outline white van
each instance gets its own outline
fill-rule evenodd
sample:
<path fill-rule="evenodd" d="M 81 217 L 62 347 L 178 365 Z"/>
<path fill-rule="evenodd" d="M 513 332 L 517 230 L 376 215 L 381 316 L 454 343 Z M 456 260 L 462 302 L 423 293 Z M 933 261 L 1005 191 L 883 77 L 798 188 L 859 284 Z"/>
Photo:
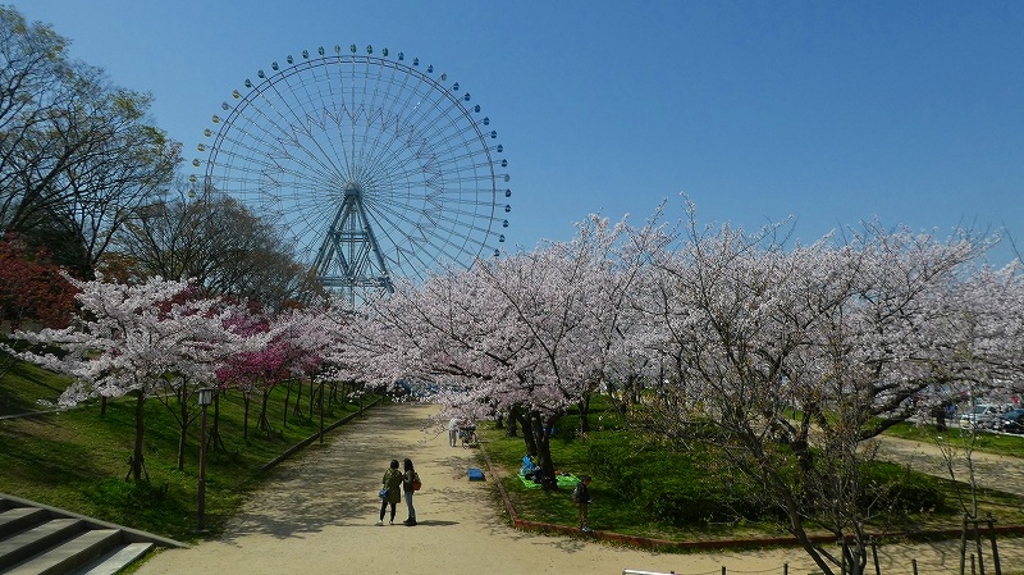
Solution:
<path fill-rule="evenodd" d="M 967 410 L 960 418 L 960 429 L 972 429 L 976 428 L 980 429 L 993 428 L 1001 412 L 998 405 L 991 404 L 977 404 Z"/>

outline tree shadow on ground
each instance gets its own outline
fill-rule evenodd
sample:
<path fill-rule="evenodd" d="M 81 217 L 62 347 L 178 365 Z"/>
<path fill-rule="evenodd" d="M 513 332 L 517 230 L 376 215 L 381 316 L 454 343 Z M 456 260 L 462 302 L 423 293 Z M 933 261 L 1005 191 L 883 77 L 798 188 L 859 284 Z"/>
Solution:
<path fill-rule="evenodd" d="M 324 445 L 313 444 L 300 455 L 277 468 L 237 515 L 230 519 L 220 540 L 226 543 L 251 534 L 266 534 L 282 539 L 321 531 L 330 526 L 373 525 L 379 514 L 381 502 L 377 495 L 383 475 L 392 459 L 411 458 L 422 475 L 448 475 L 454 480 L 466 477 L 466 468 L 473 465 L 474 451 L 467 450 L 431 457 L 426 444 L 437 439 L 438 431 L 420 410 L 392 409 L 386 407 L 372 410 L 335 431 Z M 416 495 L 415 505 L 429 497 L 431 507 L 441 509 L 451 506 L 461 507 L 489 496 L 486 489 L 473 490 L 457 484 L 432 487 L 426 478 L 424 490 Z M 441 527 L 458 524 L 452 521 L 423 518 L 417 527 Z M 409 443 L 407 435 L 392 431 L 415 429 L 422 431 L 422 439 L 414 444 Z M 396 526 L 405 513 L 405 500 L 396 506 Z"/>

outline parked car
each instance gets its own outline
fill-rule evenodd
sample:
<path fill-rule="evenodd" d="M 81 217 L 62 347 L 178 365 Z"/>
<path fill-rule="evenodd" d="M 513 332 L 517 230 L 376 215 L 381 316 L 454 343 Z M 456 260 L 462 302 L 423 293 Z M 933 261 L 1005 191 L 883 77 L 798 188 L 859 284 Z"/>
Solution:
<path fill-rule="evenodd" d="M 1002 432 L 1017 434 L 1024 434 L 1024 409 L 1014 409 L 1001 415 L 998 422 L 998 427 Z"/>
<path fill-rule="evenodd" d="M 999 406 L 992 404 L 976 404 L 961 415 L 960 424 L 960 429 L 989 429 L 995 427 L 1001 413 Z"/>

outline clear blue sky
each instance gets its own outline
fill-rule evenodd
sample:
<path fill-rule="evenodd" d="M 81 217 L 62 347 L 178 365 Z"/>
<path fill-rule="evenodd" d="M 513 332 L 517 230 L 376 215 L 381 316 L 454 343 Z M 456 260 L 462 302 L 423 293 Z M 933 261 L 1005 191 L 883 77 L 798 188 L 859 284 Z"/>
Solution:
<path fill-rule="evenodd" d="M 628 213 L 639 223 L 667 197 L 677 205 L 681 191 L 695 201 L 702 222 L 727 222 L 749 229 L 793 215 L 798 237 L 807 243 L 835 228 L 878 217 L 884 225 L 948 231 L 959 225 L 981 229 L 1005 227 L 1024 246 L 1024 2 L 867 2 L 755 2 L 582 0 L 507 2 L 344 1 L 36 0 L 13 3 L 29 20 L 47 23 L 73 42 L 70 55 L 105 69 L 115 84 L 154 95 L 154 122 L 185 145 L 187 158 L 206 156 L 194 150 L 221 103 L 256 70 L 319 46 L 373 45 L 419 57 L 460 82 L 487 111 L 508 159 L 513 193 L 509 242 L 530 249 L 542 238 L 566 239 L 575 234 L 571 224 L 596 211 L 615 220 Z M 1009 260 L 1009 251 L 998 251 L 997 264 Z"/>

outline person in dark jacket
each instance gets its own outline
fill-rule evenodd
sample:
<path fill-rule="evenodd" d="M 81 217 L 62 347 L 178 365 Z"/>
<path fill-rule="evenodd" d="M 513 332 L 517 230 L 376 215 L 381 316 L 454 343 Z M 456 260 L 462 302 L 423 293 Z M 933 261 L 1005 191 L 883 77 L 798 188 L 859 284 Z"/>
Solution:
<path fill-rule="evenodd" d="M 583 476 L 577 484 L 572 495 L 574 501 L 578 507 L 579 528 L 584 532 L 588 532 L 592 531 L 588 524 L 588 516 L 589 506 L 592 501 L 588 487 L 591 481 L 590 476 Z"/>
<path fill-rule="evenodd" d="M 383 523 L 387 508 L 390 504 L 390 524 L 393 525 L 396 512 L 396 505 L 401 502 L 401 494 L 403 483 L 403 475 L 399 468 L 399 462 L 396 460 L 392 460 L 388 470 L 386 470 L 383 476 L 382 483 L 387 490 L 386 494 L 382 499 L 379 519 L 376 525 L 381 526 Z"/>

